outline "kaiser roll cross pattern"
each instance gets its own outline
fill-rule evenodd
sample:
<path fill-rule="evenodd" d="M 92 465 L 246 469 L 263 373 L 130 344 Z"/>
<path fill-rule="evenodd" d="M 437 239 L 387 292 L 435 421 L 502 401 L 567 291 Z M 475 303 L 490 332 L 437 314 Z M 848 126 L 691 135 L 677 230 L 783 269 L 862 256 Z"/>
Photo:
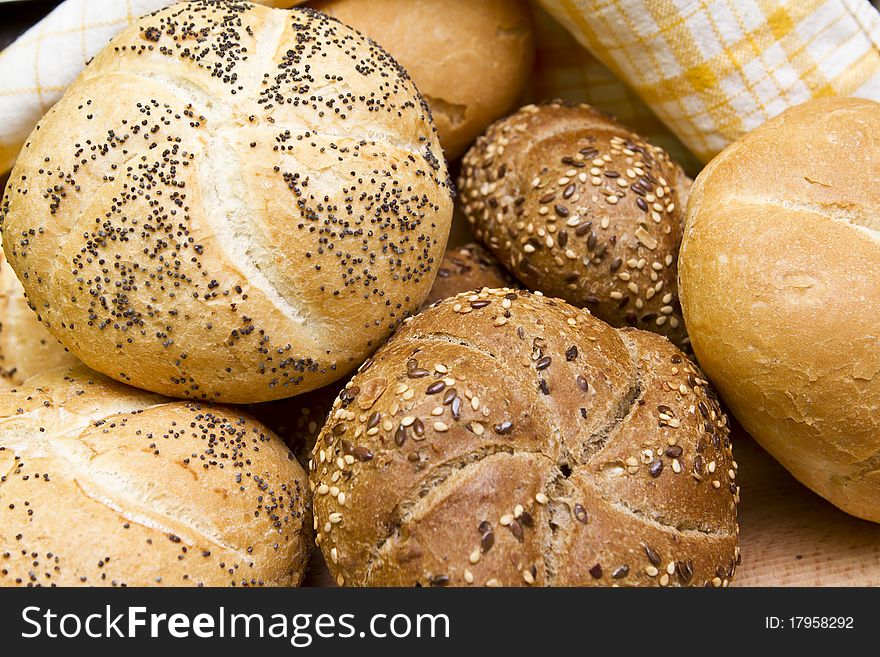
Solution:
<path fill-rule="evenodd" d="M 401 67 L 376 44 L 337 21 L 311 9 L 277 10 L 248 3 L 196 0 L 149 14 L 119 35 L 101 52 L 36 128 L 21 153 L 3 201 L 3 249 L 46 327 L 85 364 L 122 382 L 172 396 L 239 403 L 285 398 L 329 383 L 355 368 L 428 294 L 445 247 L 452 215 L 451 186 L 427 106 Z"/>
<path fill-rule="evenodd" d="M 851 515 L 880 523 L 880 350 L 877 317 L 880 306 L 880 190 L 880 104 L 870 100 L 827 98 L 813 100 L 784 112 L 723 151 L 697 178 L 690 198 L 680 260 L 681 302 L 696 356 L 737 419 L 749 433 L 803 483 Z"/>
<path fill-rule="evenodd" d="M 310 475 L 318 543 L 338 584 L 354 586 L 582 585 L 723 586 L 733 577 L 738 559 L 736 509 L 739 493 L 726 420 L 709 385 L 694 365 L 666 339 L 645 331 L 615 329 L 567 303 L 522 291 L 503 289 L 460 294 L 431 307 L 408 322 L 360 370 L 337 400 L 313 452 Z"/>

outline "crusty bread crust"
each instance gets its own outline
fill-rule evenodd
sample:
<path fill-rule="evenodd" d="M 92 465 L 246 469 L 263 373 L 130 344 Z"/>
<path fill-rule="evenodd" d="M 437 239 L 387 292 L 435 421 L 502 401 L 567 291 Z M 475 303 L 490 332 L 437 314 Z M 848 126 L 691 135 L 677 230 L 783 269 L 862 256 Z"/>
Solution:
<path fill-rule="evenodd" d="M 108 44 L 39 124 L 20 155 L 3 203 L 3 249 L 47 328 L 87 365 L 120 381 L 160 393 L 201 400 L 246 403 L 288 397 L 334 381 L 354 369 L 427 295 L 444 251 L 452 214 L 451 186 L 428 109 L 406 72 L 380 47 L 339 22 L 309 9 L 277 10 L 241 2 L 216 3 L 199 0 L 175 5 L 141 19 Z"/>
<path fill-rule="evenodd" d="M 281 437 L 295 454 L 302 464 L 307 464 L 319 434 L 338 395 L 344 392 L 346 382 L 336 382 L 328 386 L 288 399 L 250 405 L 247 410 Z M 511 281 L 510 277 L 493 256 L 478 244 L 472 243 L 447 249 L 425 306 L 466 291 L 477 291 L 487 287 L 500 287 Z"/>
<path fill-rule="evenodd" d="M 682 218 L 690 181 L 668 155 L 604 114 L 586 105 L 556 101 L 541 105 L 530 105 L 494 124 L 464 157 L 460 182 L 461 206 L 477 237 L 529 288 L 563 298 L 617 327 L 631 326 L 665 335 L 678 345 L 686 348 L 686 335 L 680 312 L 676 282 Z"/>
<path fill-rule="evenodd" d="M 321 0 L 310 5 L 326 12 L 374 39 L 396 58 L 407 70 L 430 106 L 445 155 L 450 160 L 459 158 L 489 124 L 512 110 L 532 72 L 535 46 L 530 5 L 524 0 Z"/>
<path fill-rule="evenodd" d="M 313 452 L 309 482 L 314 493 L 316 537 L 336 582 L 348 585 L 725 585 L 733 576 L 738 558 L 736 512 L 738 492 L 727 424 L 710 387 L 695 366 L 667 340 L 648 332 L 615 329 L 567 303 L 522 291 L 505 289 L 463 294 L 435 305 L 409 321 L 360 369 L 336 404 Z"/>
<path fill-rule="evenodd" d="M 301 581 L 312 546 L 310 497 L 304 471 L 281 441 L 258 422 L 237 410 L 193 402 L 176 401 L 121 385 L 80 365 L 32 378 L 26 384 L 0 396 L 0 470 L 3 503 L 0 507 L 0 586 L 292 586 Z"/>
<path fill-rule="evenodd" d="M 826 98 L 812 101 L 786 111 L 721 152 L 696 179 L 689 204 L 680 265 L 682 305 L 696 356 L 741 425 L 802 482 L 851 515 L 880 522 L 880 352 L 875 308 L 880 311 L 880 277 L 877 272 L 880 232 L 880 104 L 865 99 Z"/>
<path fill-rule="evenodd" d="M 30 308 L 23 289 L 14 272 L 5 259 L 2 249 L 0 249 L 0 389 L 5 386 L 18 385 L 28 378 L 42 372 L 59 367 L 75 365 L 79 362 L 41 325 L 37 315 Z"/>

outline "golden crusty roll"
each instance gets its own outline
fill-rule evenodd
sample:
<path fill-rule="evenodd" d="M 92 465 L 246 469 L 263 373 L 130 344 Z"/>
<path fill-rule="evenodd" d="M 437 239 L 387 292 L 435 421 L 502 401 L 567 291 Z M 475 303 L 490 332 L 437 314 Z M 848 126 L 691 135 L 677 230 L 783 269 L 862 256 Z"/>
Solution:
<path fill-rule="evenodd" d="M 0 493 L 0 586 L 152 586 L 295 586 L 301 581 L 311 547 L 311 510 L 305 472 L 282 442 L 256 421 L 234 409 L 172 400 L 119 384 L 80 365 L 40 375 L 0 397 L 0 472 L 4 472 Z"/>
<path fill-rule="evenodd" d="M 676 284 L 678 251 L 681 237 L 681 221 L 689 180 L 663 150 L 651 145 L 615 121 L 587 105 L 556 101 L 541 105 L 530 105 L 493 125 L 464 158 L 460 182 L 461 206 L 477 237 L 527 286 L 589 309 L 595 315 L 616 327 L 630 326 L 659 333 L 686 347 L 686 332 L 681 318 Z"/>
<path fill-rule="evenodd" d="M 352 384 L 337 383 L 288 399 L 250 405 L 247 409 L 282 438 L 303 464 L 307 464 L 312 449 L 334 403 L 338 397 L 343 407 L 347 407 L 355 397 L 348 392 Z M 511 279 L 490 253 L 477 244 L 467 244 L 460 247 L 452 247 L 447 250 L 439 269 L 437 277 L 424 306 L 465 291 L 502 286 Z"/>
<path fill-rule="evenodd" d="M 320 0 L 310 5 L 336 17 L 374 39 L 392 54 L 409 73 L 430 106 L 446 157 L 451 160 L 458 158 L 491 122 L 507 113 L 515 104 L 533 68 L 534 44 L 531 10 L 526 0 Z"/>
<path fill-rule="evenodd" d="M 3 203 L 3 249 L 47 328 L 89 366 L 125 383 L 177 397 L 245 403 L 288 397 L 334 381 L 356 367 L 427 295 L 444 251 L 452 214 L 451 187 L 427 106 L 404 71 L 378 46 L 339 22 L 309 9 L 276 10 L 247 3 L 219 3 L 195 0 L 148 15 L 124 31 L 101 52 L 41 122 L 20 154 Z"/>
<path fill-rule="evenodd" d="M 54 368 L 73 365 L 78 362 L 41 324 L 36 314 L 30 309 L 22 287 L 14 272 L 5 260 L 2 250 L 0 248 L 0 386 L 21 384 L 27 378 Z"/>
<path fill-rule="evenodd" d="M 733 576 L 738 558 L 736 512 L 738 492 L 727 424 L 710 387 L 693 364 L 667 340 L 648 332 L 615 329 L 563 301 L 502 288 L 462 294 L 433 306 L 408 322 L 358 371 L 349 387 L 350 405 L 336 404 L 313 452 L 310 475 L 318 543 L 338 584 L 350 585 L 725 585 Z"/>
<path fill-rule="evenodd" d="M 880 310 L 880 281 L 875 266 L 880 254 L 880 104 L 866 100 L 830 98 L 811 101 L 791 109 L 752 132 L 717 156 L 696 180 L 689 204 L 680 265 L 682 304 L 693 347 L 699 361 L 742 426 L 803 483 L 850 514 L 880 523 L 880 350 L 874 309 Z"/>

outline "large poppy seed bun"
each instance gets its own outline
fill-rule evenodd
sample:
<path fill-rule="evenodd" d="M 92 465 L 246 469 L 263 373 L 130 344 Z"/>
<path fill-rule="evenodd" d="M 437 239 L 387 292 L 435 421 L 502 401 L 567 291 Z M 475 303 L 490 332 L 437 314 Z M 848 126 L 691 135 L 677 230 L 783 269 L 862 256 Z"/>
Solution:
<path fill-rule="evenodd" d="M 30 377 L 50 369 L 79 363 L 40 323 L 36 314 L 30 309 L 22 287 L 13 270 L 5 260 L 2 250 L 0 250 L 0 386 L 21 384 Z"/>
<path fill-rule="evenodd" d="M 94 60 L 32 133 L 11 176 L 3 206 L 3 248 L 44 324 L 72 352 L 92 368 L 137 387 L 178 397 L 239 403 L 285 398 L 330 383 L 354 369 L 428 294 L 445 247 L 452 214 L 451 187 L 427 106 L 403 70 L 379 46 L 336 20 L 310 9 L 277 10 L 248 3 L 196 1 L 179 4 L 145 17 L 121 33 Z"/>

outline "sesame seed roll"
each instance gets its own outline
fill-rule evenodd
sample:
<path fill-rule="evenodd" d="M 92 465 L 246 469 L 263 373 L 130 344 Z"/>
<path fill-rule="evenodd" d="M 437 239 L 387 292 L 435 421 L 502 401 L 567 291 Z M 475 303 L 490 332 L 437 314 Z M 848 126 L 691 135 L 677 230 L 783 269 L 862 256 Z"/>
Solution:
<path fill-rule="evenodd" d="M 687 340 L 677 294 L 677 258 L 681 237 L 681 220 L 690 181 L 662 149 L 650 144 L 609 117 L 588 106 L 555 102 L 528 106 L 492 125 L 463 158 L 460 186 L 462 208 L 477 237 L 529 288 L 565 299 L 617 327 L 631 326 L 665 335 L 682 348 Z"/>
<path fill-rule="evenodd" d="M 503 586 L 526 585 L 727 586 L 738 562 L 736 507 L 739 496 L 727 422 L 706 379 L 676 347 L 656 334 L 630 329 L 616 330 L 568 303 L 521 291 L 502 289 L 460 294 L 427 309 L 407 323 L 354 375 L 347 400 L 338 399 L 313 451 L 310 473 L 318 541 L 333 577 L 339 585 Z"/>
<path fill-rule="evenodd" d="M 0 399 L 0 586 L 293 586 L 301 581 L 311 548 L 311 506 L 305 472 L 279 438 L 241 411 L 192 401 L 176 401 L 128 387 L 78 365 L 36 376 Z"/>
<path fill-rule="evenodd" d="M 452 213 L 451 186 L 427 106 L 402 68 L 378 45 L 336 20 L 310 9 L 277 10 L 244 2 L 197 1 L 181 3 L 142 18 L 107 45 L 39 124 L 22 150 L 2 204 L 3 249 L 46 327 L 78 358 L 114 379 L 163 394 L 199 400 L 245 403 L 289 397 L 334 381 L 354 369 L 427 296 L 446 245 Z"/>

